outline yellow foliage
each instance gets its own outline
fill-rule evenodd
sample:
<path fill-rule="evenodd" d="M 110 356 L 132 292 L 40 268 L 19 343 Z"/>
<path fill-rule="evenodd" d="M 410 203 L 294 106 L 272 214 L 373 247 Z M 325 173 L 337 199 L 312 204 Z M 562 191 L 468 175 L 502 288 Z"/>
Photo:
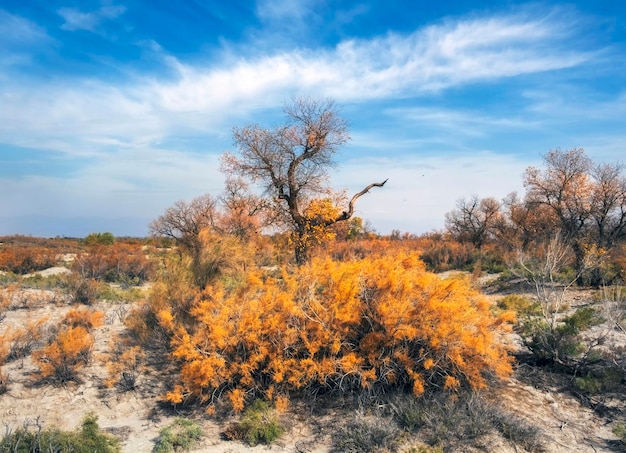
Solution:
<path fill-rule="evenodd" d="M 139 345 L 130 346 L 128 337 L 117 336 L 113 342 L 113 350 L 110 352 L 107 364 L 108 379 L 105 381 L 105 385 L 110 388 L 117 386 L 122 390 L 132 390 L 136 388 L 137 382 L 141 369 L 145 353 Z"/>
<path fill-rule="evenodd" d="M 86 308 L 79 308 L 77 309 L 73 309 L 68 312 L 63 319 L 62 323 L 67 326 L 76 327 L 81 326 L 89 330 L 104 325 L 104 313 L 99 311 L 93 311 Z"/>
<path fill-rule="evenodd" d="M 81 326 L 69 327 L 59 332 L 55 341 L 35 353 L 34 357 L 39 367 L 42 378 L 54 378 L 61 381 L 65 381 L 76 379 L 78 370 L 85 364 L 89 362 L 94 339 L 87 330 Z"/>
<path fill-rule="evenodd" d="M 463 386 L 477 389 L 486 386 L 485 374 L 491 374 L 503 378 L 511 372 L 511 359 L 501 337 L 511 326 L 492 312 L 486 298 L 475 290 L 469 281 L 461 279 L 442 279 L 426 270 L 416 253 L 403 252 L 386 256 L 372 257 L 350 262 L 336 262 L 329 258 L 315 260 L 290 272 L 284 269 L 281 275 L 272 277 L 252 272 L 244 285 L 229 291 L 219 284 L 209 286 L 199 295 L 190 312 L 196 323 L 184 327 L 173 317 L 162 315 L 162 323 L 172 331 L 173 356 L 181 361 L 180 385 L 164 398 L 173 403 L 182 402 L 182 395 L 192 395 L 213 404 L 213 397 L 226 391 L 234 411 L 242 411 L 247 397 L 286 395 L 304 388 L 321 387 L 345 389 L 371 388 L 376 385 L 409 386 L 418 397 L 430 386 L 454 391 Z"/>

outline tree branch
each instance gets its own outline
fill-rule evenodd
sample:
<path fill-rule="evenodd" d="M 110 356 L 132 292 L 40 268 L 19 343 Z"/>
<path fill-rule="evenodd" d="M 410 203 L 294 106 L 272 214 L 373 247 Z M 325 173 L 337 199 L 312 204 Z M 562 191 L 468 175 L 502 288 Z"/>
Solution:
<path fill-rule="evenodd" d="M 356 200 L 367 193 L 374 187 L 383 187 L 388 180 L 388 179 L 380 183 L 374 183 L 370 184 L 362 190 L 354 195 L 351 199 L 348 206 L 348 210 L 341 213 L 335 220 L 335 222 L 343 221 L 347 220 L 351 218 L 354 212 L 354 204 Z"/>

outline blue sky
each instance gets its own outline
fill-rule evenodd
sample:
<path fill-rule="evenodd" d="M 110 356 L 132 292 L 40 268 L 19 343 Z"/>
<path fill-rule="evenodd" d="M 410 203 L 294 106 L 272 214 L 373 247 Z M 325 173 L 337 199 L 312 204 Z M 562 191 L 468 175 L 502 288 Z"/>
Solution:
<path fill-rule="evenodd" d="M 419 234 L 444 228 L 444 214 L 454 208 L 456 200 L 473 195 L 502 197 L 513 191 L 523 192 L 522 175 L 528 165 L 541 165 L 541 156 L 551 149 L 581 147 L 597 162 L 624 161 L 626 140 L 626 2 L 602 0 L 559 2 L 390 0 L 362 2 L 310 0 L 206 1 L 164 0 L 58 1 L 20 0 L 0 3 L 0 234 L 83 236 L 94 231 L 110 231 L 117 235 L 145 236 L 149 222 L 178 200 L 221 191 L 224 179 L 219 170 L 219 155 L 233 149 L 232 127 L 255 123 L 271 128 L 281 123 L 281 108 L 292 96 L 332 97 L 350 125 L 352 140 L 337 156 L 338 166 L 331 175 L 333 187 L 354 193 L 369 183 L 389 178 L 387 185 L 358 200 L 357 213 L 383 234 L 395 229 Z"/>

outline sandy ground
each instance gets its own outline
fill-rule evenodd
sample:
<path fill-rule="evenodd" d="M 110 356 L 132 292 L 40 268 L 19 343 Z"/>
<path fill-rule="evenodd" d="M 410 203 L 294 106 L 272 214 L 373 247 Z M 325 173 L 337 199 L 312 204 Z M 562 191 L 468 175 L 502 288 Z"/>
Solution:
<path fill-rule="evenodd" d="M 119 306 L 99 304 L 95 308 L 106 312 L 106 324 L 95 331 L 96 343 L 92 362 L 82 372 L 83 382 L 64 385 L 36 384 L 36 369 L 30 357 L 22 358 L 9 362 L 2 369 L 9 386 L 8 391 L 0 396 L 0 423 L 7 429 L 16 428 L 28 421 L 68 429 L 77 428 L 86 413 L 93 412 L 98 415 L 100 427 L 122 438 L 123 452 L 134 453 L 151 452 L 160 430 L 172 422 L 175 415 L 159 407 L 158 398 L 164 392 L 163 377 L 158 369 L 147 370 L 140 376 L 138 390 L 129 392 L 122 392 L 105 388 L 103 382 L 108 375 L 102 359 L 109 350 L 111 337 L 125 329 L 120 314 Z M 546 451 L 555 453 L 576 452 L 584 453 L 617 451 L 615 436 L 611 433 L 613 419 L 609 417 L 601 418 L 589 408 L 582 406 L 576 398 L 560 391 L 560 384 L 533 375 L 531 367 L 521 366 L 515 376 L 489 395 L 501 402 L 503 408 L 542 428 Z M 203 416 L 195 418 L 203 426 L 204 436 L 193 452 L 233 452 L 264 451 L 321 453 L 330 451 L 329 431 L 349 415 L 338 410 L 322 418 L 310 417 L 297 412 L 289 414 L 285 418 L 290 430 L 271 446 L 249 447 L 241 443 L 222 440 L 220 433 L 224 427 Z M 52 322 L 57 321 L 72 307 L 63 304 L 56 293 L 51 291 L 31 291 L 28 303 L 21 304 L 6 312 L 6 316 L 0 323 L 0 335 L 10 328 L 14 328 L 45 316 Z M 485 439 L 484 451 L 508 453 L 523 451 L 498 438 Z M 63 272 L 57 269 L 44 274 Z"/>

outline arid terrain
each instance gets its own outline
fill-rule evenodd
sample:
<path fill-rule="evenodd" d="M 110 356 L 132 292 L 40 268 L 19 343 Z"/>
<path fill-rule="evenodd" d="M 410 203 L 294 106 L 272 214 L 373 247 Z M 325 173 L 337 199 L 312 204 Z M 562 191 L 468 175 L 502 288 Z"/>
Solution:
<path fill-rule="evenodd" d="M 21 357 L 8 362 L 3 368 L 7 389 L 0 397 L 0 418 L 6 432 L 26 424 L 74 429 L 86 413 L 93 412 L 98 416 L 100 427 L 120 438 L 124 452 L 151 452 L 161 429 L 180 415 L 198 420 L 203 430 L 203 437 L 192 451 L 203 452 L 274 451 L 297 452 L 331 452 L 330 435 L 343 421 L 352 417 L 355 410 L 327 403 L 325 409 L 314 413 L 295 404 L 282 417 L 288 430 L 274 444 L 251 447 L 243 443 L 224 440 L 221 433 L 232 419 L 217 422 L 199 412 L 176 413 L 159 402 L 159 398 L 166 390 L 167 364 L 147 361 L 138 376 L 136 389 L 124 392 L 104 386 L 108 373 L 105 364 L 114 334 L 125 331 L 123 321 L 132 303 L 101 301 L 91 308 L 104 312 L 104 325 L 95 329 L 95 343 L 92 360 L 81 372 L 81 382 L 48 384 L 37 379 L 37 369 L 31 356 Z M 539 429 L 542 450 L 548 452 L 580 452 L 625 451 L 624 446 L 612 432 L 615 423 L 626 420 L 623 390 L 600 396 L 584 396 L 573 391 L 570 377 L 518 361 L 512 378 L 489 390 L 485 397 L 498 406 Z M 0 326 L 0 334 L 42 318 L 52 323 L 59 320 L 71 309 L 58 290 L 21 289 L 12 295 L 11 305 L 5 309 Z M 519 452 L 524 450 L 499 436 L 494 434 L 483 437 L 479 445 L 457 451 Z M 571 290 L 571 304 L 587 304 L 591 295 L 589 291 Z M 416 451 L 417 440 L 407 437 L 405 447 L 399 447 L 399 451 Z M 611 341 L 626 343 L 626 333 L 615 330 Z M 67 272 L 63 267 L 40 272 L 44 276 Z M 494 301 L 500 296 L 491 287 L 486 289 Z M 486 277 L 481 283 L 486 286 L 490 279 Z M 518 344 L 515 353 L 523 352 Z M 513 335 L 511 343 L 519 343 Z"/>

